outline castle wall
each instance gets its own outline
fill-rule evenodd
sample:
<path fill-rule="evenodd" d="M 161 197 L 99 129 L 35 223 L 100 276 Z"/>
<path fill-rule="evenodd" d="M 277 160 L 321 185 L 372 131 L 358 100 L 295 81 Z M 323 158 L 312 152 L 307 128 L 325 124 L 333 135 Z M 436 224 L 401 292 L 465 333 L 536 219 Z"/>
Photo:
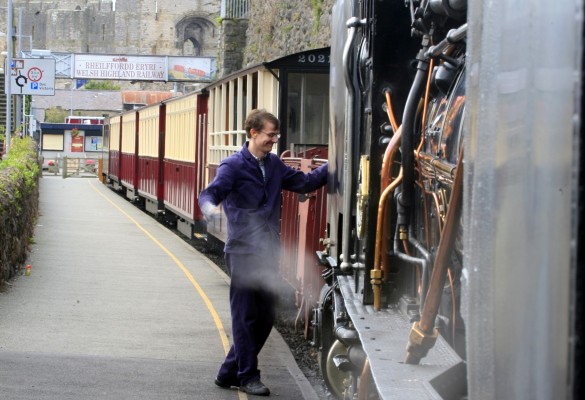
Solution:
<path fill-rule="evenodd" d="M 46 49 L 56 52 L 111 54 L 204 56 L 218 58 L 219 76 L 235 71 L 245 66 L 275 59 L 292 53 L 329 46 L 332 0 L 300 0 L 293 2 L 286 0 L 251 1 L 249 20 L 220 20 L 220 0 L 198 0 L 166 2 L 155 0 L 85 0 L 70 1 L 15 0 L 14 5 L 14 26 L 18 25 L 19 9 L 22 9 L 22 50 L 30 50 L 28 35 L 32 36 L 32 49 Z M 6 13 L 0 13 L 0 27 L 6 26 Z M 0 50 L 6 50 L 6 42 L 0 40 Z M 149 89 L 161 89 L 150 85 Z"/>
<path fill-rule="evenodd" d="M 32 35 L 34 49 L 47 49 L 55 52 L 90 53 L 104 53 L 200 56 L 215 57 L 217 52 L 218 26 L 216 21 L 219 16 L 220 1 L 192 1 L 178 0 L 171 3 L 156 0 L 144 1 L 116 0 L 115 5 L 111 0 L 61 1 L 37 1 L 13 1 L 14 13 L 14 27 L 18 26 L 19 8 L 23 8 L 22 19 L 22 35 Z M 25 36 L 22 41 L 23 50 L 28 50 L 29 39 Z M 0 18 L 0 26 L 6 26 L 6 14 Z M 1 43 L 0 49 L 5 50 L 7 44 Z"/>

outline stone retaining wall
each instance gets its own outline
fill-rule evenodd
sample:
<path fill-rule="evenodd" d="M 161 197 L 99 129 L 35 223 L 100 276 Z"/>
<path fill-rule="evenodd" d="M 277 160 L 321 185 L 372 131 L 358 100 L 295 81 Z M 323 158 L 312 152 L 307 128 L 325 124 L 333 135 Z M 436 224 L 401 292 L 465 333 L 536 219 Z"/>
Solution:
<path fill-rule="evenodd" d="M 331 28 L 331 11 L 335 0 L 301 0 L 294 2 L 279 0 L 267 0 L 259 2 L 252 1 L 247 36 L 247 45 L 244 56 L 244 66 L 264 61 L 270 61 L 291 54 L 312 49 L 330 46 Z"/>

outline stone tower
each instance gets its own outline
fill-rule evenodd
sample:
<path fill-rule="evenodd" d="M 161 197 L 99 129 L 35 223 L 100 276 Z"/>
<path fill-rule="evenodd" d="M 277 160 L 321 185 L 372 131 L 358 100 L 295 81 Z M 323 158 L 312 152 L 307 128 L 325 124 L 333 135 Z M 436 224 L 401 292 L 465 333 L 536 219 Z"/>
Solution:
<path fill-rule="evenodd" d="M 29 1 L 13 0 L 15 35 L 18 35 L 18 24 L 22 25 L 22 50 L 28 50 L 31 35 L 33 48 L 50 50 L 56 52 L 141 55 L 205 56 L 215 57 L 217 52 L 218 30 L 217 20 L 220 12 L 220 0 L 180 0 L 169 2 L 154 0 L 70 0 L 48 1 L 35 0 Z M 6 26 L 6 15 L 0 17 L 0 26 Z M 5 50 L 4 42 L 0 47 Z"/>

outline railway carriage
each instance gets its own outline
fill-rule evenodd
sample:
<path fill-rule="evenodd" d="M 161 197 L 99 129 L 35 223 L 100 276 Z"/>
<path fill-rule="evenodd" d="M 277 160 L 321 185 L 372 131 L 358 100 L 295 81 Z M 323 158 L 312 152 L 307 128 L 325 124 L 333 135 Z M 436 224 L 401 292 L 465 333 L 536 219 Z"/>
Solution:
<path fill-rule="evenodd" d="M 213 179 L 221 160 L 239 150 L 247 139 L 244 124 L 246 116 L 252 109 L 263 108 L 277 116 L 281 122 L 280 131 L 281 137 L 274 150 L 287 165 L 307 172 L 326 162 L 329 129 L 328 108 L 329 80 L 329 47 L 291 55 L 237 72 L 210 85 L 205 89 L 209 91 L 209 104 L 208 183 Z M 320 248 L 320 240 L 325 237 L 326 201 L 326 189 L 321 189 L 306 196 L 300 196 L 295 193 L 283 191 L 281 238 L 282 245 L 280 268 L 283 277 L 290 286 L 306 337 L 309 337 L 312 306 L 317 303 L 324 280 L 321 276 L 321 267 L 314 253 Z M 220 217 L 207 225 L 208 240 L 221 246 L 227 235 L 225 218 Z"/>
<path fill-rule="evenodd" d="M 112 184 L 113 188 L 117 190 L 121 189 L 120 181 L 121 177 L 121 164 L 120 166 L 121 158 L 121 135 L 122 115 L 117 115 L 115 116 L 111 116 L 108 121 L 105 128 L 109 133 L 108 147 L 104 142 L 104 152 L 108 153 L 108 167 L 105 173 L 105 180 Z"/>
<path fill-rule="evenodd" d="M 239 71 L 212 84 L 207 89 L 209 93 L 209 116 L 207 173 L 206 182 L 210 182 L 214 179 L 221 160 L 238 151 L 247 140 L 244 125 L 245 118 L 249 111 L 256 108 L 264 108 L 270 112 L 278 115 L 278 77 L 262 66 L 258 66 L 243 71 Z M 221 217 L 207 224 L 207 232 L 209 239 L 220 247 L 225 241 L 227 233 L 226 221 L 222 213 Z"/>
<path fill-rule="evenodd" d="M 198 196 L 205 186 L 204 178 L 205 174 L 207 133 L 207 118 L 208 96 L 203 92 L 194 92 L 190 94 L 165 101 L 161 105 L 164 115 L 164 142 L 160 141 L 160 147 L 164 144 L 163 171 L 164 209 L 176 217 L 177 229 L 191 239 L 195 230 L 203 230 L 200 224 L 202 217 L 198 204 Z"/>
<path fill-rule="evenodd" d="M 138 164 L 138 115 L 136 110 L 126 112 L 121 115 L 120 124 L 120 138 L 119 183 L 126 192 L 126 197 L 132 200 L 135 198 L 138 184 Z"/>
<path fill-rule="evenodd" d="M 136 201 L 152 214 L 161 215 L 190 239 L 194 234 L 205 233 L 211 246 L 222 247 L 226 233 L 225 218 L 220 218 L 204 227 L 197 200 L 199 193 L 214 177 L 221 160 L 239 150 L 246 140 L 244 122 L 247 115 L 253 108 L 265 108 L 281 119 L 281 138 L 274 150 L 290 166 L 307 172 L 326 162 L 329 128 L 328 105 L 329 83 L 329 48 L 323 48 L 290 55 L 283 58 L 244 69 L 209 85 L 205 89 L 111 117 L 107 126 L 110 132 L 110 167 L 107 172 L 110 182 L 124 193 L 127 198 Z M 283 250 L 280 262 L 282 274 L 294 292 L 297 306 L 302 309 L 305 336 L 309 337 L 311 307 L 318 301 L 320 288 L 324 283 L 321 273 L 322 266 L 314 256 L 325 236 L 326 192 L 322 189 L 305 197 L 289 192 L 283 192 L 282 229 Z"/>
<path fill-rule="evenodd" d="M 328 104 L 329 48 L 323 48 L 291 55 L 242 70 L 221 79 L 205 88 L 209 93 L 209 116 L 207 182 L 213 180 L 218 166 L 222 159 L 238 151 L 247 139 L 244 124 L 246 116 L 252 109 L 263 108 L 277 116 L 281 122 L 281 137 L 273 151 L 285 159 L 312 148 L 311 158 L 319 154 L 322 159 L 327 157 L 326 149 L 328 136 Z M 226 223 L 224 218 L 220 218 L 207 225 L 207 231 L 210 240 L 223 243 L 226 237 Z M 295 237 L 290 237 L 290 244 L 294 245 Z M 316 147 L 321 148 L 320 152 L 315 150 Z M 290 212 L 285 209 L 284 213 Z"/>
<path fill-rule="evenodd" d="M 137 191 L 136 195 L 144 202 L 144 206 L 147 211 L 152 214 L 157 214 L 164 209 L 162 205 L 164 197 L 163 175 L 161 162 L 164 151 L 164 108 L 159 104 L 155 104 L 150 106 L 144 107 L 137 111 L 138 119 L 138 138 L 137 155 L 138 159 L 137 166 Z"/>
<path fill-rule="evenodd" d="M 103 133 L 103 139 L 101 151 L 101 161 L 100 165 L 102 169 L 98 171 L 98 176 L 102 182 L 105 182 L 106 178 L 109 174 L 110 162 L 110 152 L 109 152 L 111 136 L 110 131 L 111 126 L 109 124 L 105 124 L 105 120 L 104 118 Z"/>

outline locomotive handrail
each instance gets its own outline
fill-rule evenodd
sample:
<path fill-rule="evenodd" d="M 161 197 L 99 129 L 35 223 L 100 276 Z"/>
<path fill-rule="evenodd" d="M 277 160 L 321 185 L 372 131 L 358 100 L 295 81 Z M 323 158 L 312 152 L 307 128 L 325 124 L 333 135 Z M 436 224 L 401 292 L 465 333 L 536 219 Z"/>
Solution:
<path fill-rule="evenodd" d="M 343 180 L 345 185 L 343 199 L 343 215 L 344 215 L 342 227 L 342 261 L 340 265 L 341 270 L 345 272 L 350 271 L 351 267 L 349 252 L 350 246 L 349 244 L 351 235 L 351 218 L 347 216 L 351 215 L 351 200 L 353 191 L 352 186 L 353 148 L 353 108 L 355 89 L 353 84 L 351 63 L 353 59 L 351 56 L 351 52 L 354 47 L 354 43 L 357 32 L 357 28 L 365 24 L 367 20 L 354 17 L 350 17 L 346 24 L 348 28 L 348 35 L 343 52 L 343 57 L 344 75 L 346 86 L 348 90 L 348 98 L 346 104 L 345 127 L 345 155 L 343 176 Z"/>
<path fill-rule="evenodd" d="M 350 56 L 351 51 L 353 48 L 353 44 L 355 40 L 357 32 L 357 28 L 365 25 L 366 21 L 365 19 L 360 19 L 356 17 L 352 17 L 348 19 L 346 24 L 348 28 L 348 37 L 344 47 L 343 55 L 344 75 L 346 86 L 352 93 L 352 96 L 355 92 L 351 74 L 353 70 L 351 69 L 350 64 L 351 61 Z"/>

